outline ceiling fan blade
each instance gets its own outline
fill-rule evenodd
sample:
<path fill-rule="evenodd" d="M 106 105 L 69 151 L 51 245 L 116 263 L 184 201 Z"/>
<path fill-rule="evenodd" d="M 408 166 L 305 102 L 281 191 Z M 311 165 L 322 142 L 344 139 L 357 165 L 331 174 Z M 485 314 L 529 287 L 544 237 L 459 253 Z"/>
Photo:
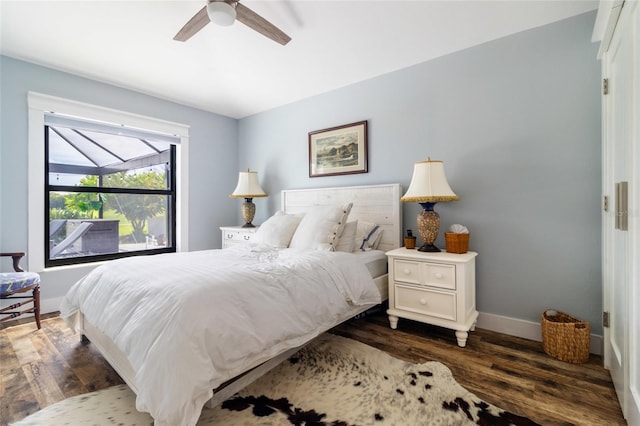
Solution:
<path fill-rule="evenodd" d="M 289 36 L 252 10 L 238 2 L 236 5 L 237 20 L 272 40 L 285 46 L 291 39 Z"/>
<path fill-rule="evenodd" d="M 174 38 L 174 40 L 183 42 L 186 41 L 194 35 L 210 22 L 207 12 L 206 5 L 190 19 L 179 31 Z"/>

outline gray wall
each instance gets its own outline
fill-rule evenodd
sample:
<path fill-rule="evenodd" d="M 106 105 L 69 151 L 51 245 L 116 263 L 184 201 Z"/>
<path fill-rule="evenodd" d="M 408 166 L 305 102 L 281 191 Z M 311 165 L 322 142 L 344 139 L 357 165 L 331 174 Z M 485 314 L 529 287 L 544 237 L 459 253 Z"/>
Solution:
<path fill-rule="evenodd" d="M 479 253 L 477 260 L 477 306 L 482 312 L 538 322 L 543 309 L 553 307 L 591 321 L 593 333 L 601 334 L 600 153 L 600 68 L 596 58 L 597 46 L 589 42 L 596 14 L 592 12 L 491 42 L 244 119 L 239 122 L 239 168 L 249 167 L 258 171 L 264 188 L 272 196 L 257 201 L 256 224 L 279 208 L 279 191 L 286 188 L 324 187 L 399 182 L 407 189 L 414 162 L 428 157 L 444 161 L 448 182 L 462 200 L 435 206 L 441 217 L 441 232 L 437 242 L 444 248 L 442 231 L 454 223 L 464 224 L 471 230 L 470 249 Z M 308 132 L 362 120 L 369 120 L 369 174 L 314 178 L 308 178 Z M 416 229 L 415 217 L 421 208 L 416 203 L 404 205 L 404 227 Z"/>
<path fill-rule="evenodd" d="M 237 120 L 206 112 L 120 88 L 13 59 L 5 56 L 0 56 L 0 97 L 0 251 L 26 251 L 28 230 L 27 215 L 27 186 L 28 178 L 27 161 L 27 92 L 31 91 L 190 125 L 190 161 L 188 169 L 189 183 L 189 200 L 188 213 L 190 250 L 221 248 L 220 226 L 236 223 L 239 206 L 238 201 L 227 197 L 237 183 Z M 81 272 L 43 273 L 42 278 L 42 295 L 44 299 L 63 296 Z M 3 270 L 9 264 L 3 263 Z"/>

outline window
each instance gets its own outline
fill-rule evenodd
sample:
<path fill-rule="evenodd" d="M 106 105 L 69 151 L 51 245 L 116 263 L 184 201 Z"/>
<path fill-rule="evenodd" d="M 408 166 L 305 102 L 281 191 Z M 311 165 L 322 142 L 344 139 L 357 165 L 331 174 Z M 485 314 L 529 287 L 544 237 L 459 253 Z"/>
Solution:
<path fill-rule="evenodd" d="M 47 171 L 45 175 L 45 266 L 82 263 L 135 255 L 175 251 L 175 213 L 176 209 L 175 146 L 180 140 L 174 136 L 157 134 L 146 131 L 51 114 L 45 114 L 45 126 L 44 145 Z"/>
<path fill-rule="evenodd" d="M 28 252 L 28 268 L 33 271 L 43 271 L 48 267 L 76 264 L 83 268 L 92 268 L 93 262 L 126 256 L 188 250 L 188 128 L 181 124 L 37 93 L 28 92 L 29 117 Z"/>

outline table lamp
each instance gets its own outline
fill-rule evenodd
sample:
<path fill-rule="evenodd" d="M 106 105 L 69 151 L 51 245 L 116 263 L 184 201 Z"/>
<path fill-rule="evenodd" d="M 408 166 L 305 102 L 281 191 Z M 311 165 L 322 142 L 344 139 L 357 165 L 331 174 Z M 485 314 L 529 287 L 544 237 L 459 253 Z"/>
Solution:
<path fill-rule="evenodd" d="M 245 201 L 242 205 L 242 214 L 245 224 L 241 227 L 250 228 L 256 227 L 251 223 L 255 214 L 255 205 L 252 201 L 253 198 L 260 197 L 264 197 L 268 196 L 261 187 L 258 179 L 257 172 L 248 170 L 245 172 L 240 172 L 238 182 L 236 188 L 230 196 L 232 198 L 245 198 Z"/>
<path fill-rule="evenodd" d="M 401 199 L 404 202 L 417 202 L 422 206 L 423 210 L 417 217 L 418 230 L 422 238 L 424 243 L 418 250 L 425 252 L 438 252 L 441 250 L 434 245 L 438 234 L 440 225 L 440 216 L 434 209 L 435 204 L 438 202 L 459 200 L 459 197 L 453 192 L 448 183 L 444 173 L 443 162 L 439 160 L 432 160 L 429 158 L 425 161 L 420 161 L 415 163 L 411 182 L 407 191 Z"/>

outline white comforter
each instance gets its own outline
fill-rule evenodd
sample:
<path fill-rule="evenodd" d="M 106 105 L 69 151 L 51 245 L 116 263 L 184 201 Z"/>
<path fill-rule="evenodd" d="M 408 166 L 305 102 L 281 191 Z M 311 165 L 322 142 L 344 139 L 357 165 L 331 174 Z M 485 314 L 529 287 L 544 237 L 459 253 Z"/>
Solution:
<path fill-rule="evenodd" d="M 352 254 L 314 251 L 279 250 L 253 246 L 224 249 L 129 258 L 110 262 L 95 269 L 71 288 L 61 304 L 61 316 L 76 329 L 80 310 L 88 321 L 113 340 L 126 355 L 136 374 L 137 409 L 151 413 L 157 425 L 195 425 L 205 402 L 212 396 L 212 389 L 249 368 L 289 349 L 303 344 L 324 331 L 355 305 L 380 304 L 380 295 L 365 267 Z"/>

